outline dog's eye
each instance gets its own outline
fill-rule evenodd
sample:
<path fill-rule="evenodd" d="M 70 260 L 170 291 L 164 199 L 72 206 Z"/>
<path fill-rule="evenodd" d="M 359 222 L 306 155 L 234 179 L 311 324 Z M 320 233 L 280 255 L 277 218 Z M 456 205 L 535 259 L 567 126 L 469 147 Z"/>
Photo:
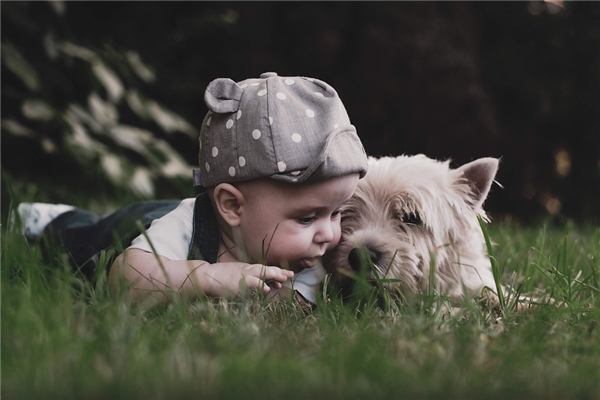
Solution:
<path fill-rule="evenodd" d="M 404 223 L 408 224 L 417 225 L 421 225 L 422 223 L 421 217 L 420 217 L 419 213 L 415 212 L 410 212 L 408 213 L 404 213 L 401 218 Z"/>

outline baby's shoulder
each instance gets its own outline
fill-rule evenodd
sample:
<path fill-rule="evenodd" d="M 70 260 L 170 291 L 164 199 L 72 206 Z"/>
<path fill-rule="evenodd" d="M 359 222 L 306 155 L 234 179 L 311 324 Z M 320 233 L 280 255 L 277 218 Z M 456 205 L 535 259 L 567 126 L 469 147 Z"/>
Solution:
<path fill-rule="evenodd" d="M 196 198 L 185 198 L 180 203 L 170 214 L 172 214 L 171 217 L 190 219 L 193 217 L 195 202 Z"/>

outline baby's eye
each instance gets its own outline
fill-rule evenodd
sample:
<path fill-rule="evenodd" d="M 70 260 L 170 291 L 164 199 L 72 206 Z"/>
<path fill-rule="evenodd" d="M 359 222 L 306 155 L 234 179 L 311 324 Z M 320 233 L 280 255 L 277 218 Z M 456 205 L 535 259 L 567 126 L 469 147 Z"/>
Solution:
<path fill-rule="evenodd" d="M 317 218 L 314 216 L 310 216 L 312 217 L 305 217 L 299 218 L 297 219 L 299 223 L 306 225 L 307 225 L 314 221 Z"/>
<path fill-rule="evenodd" d="M 340 217 L 341 211 L 339 210 L 334 211 L 331 215 L 331 218 L 334 219 L 338 217 L 339 215 Z"/>

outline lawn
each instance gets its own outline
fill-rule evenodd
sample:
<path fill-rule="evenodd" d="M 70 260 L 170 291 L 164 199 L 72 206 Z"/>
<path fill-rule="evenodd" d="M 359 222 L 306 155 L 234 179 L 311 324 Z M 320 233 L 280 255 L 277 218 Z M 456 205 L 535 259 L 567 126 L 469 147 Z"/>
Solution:
<path fill-rule="evenodd" d="M 267 303 L 262 296 L 231 301 L 201 300 L 192 303 L 180 298 L 170 306 L 145 309 L 134 306 L 124 297 L 110 297 L 103 274 L 94 285 L 75 276 L 58 257 L 50 266 L 42 262 L 39 249 L 10 228 L 2 227 L 2 398 L 116 399 L 121 398 L 168 399 L 175 398 L 274 399 L 485 398 L 600 399 L 600 343 L 598 329 L 600 297 L 600 228 L 571 225 L 524 227 L 511 222 L 493 222 L 487 227 L 503 283 L 528 293 L 540 289 L 565 305 L 541 305 L 528 313 L 515 313 L 508 305 L 503 309 L 468 301 L 454 316 L 444 310 L 445 299 L 434 295 L 377 306 L 369 297 L 346 305 L 325 289 L 314 312 L 306 313 L 293 303 Z"/>

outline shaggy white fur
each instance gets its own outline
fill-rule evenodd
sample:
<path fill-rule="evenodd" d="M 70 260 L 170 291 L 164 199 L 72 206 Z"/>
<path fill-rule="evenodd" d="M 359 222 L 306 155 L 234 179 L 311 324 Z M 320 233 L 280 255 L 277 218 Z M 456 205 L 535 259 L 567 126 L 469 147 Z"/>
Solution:
<path fill-rule="evenodd" d="M 325 267 L 333 276 L 333 282 L 349 283 L 339 269 L 355 272 L 360 268 L 362 248 L 376 267 L 368 273 L 368 278 L 384 278 L 396 281 L 385 285 L 404 294 L 426 292 L 429 286 L 430 265 L 435 265 L 434 278 L 436 289 L 450 297 L 462 298 L 465 290 L 471 295 L 478 296 L 486 285 L 495 292 L 496 288 L 482 232 L 477 219 L 477 214 L 488 221 L 482 206 L 488 194 L 498 168 L 499 161 L 494 158 L 481 158 L 455 169 L 449 168 L 449 161 L 441 162 L 422 155 L 410 156 L 388 157 L 377 159 L 370 157 L 368 174 L 359 183 L 355 194 L 342 208 L 342 241 L 324 260 Z"/>

